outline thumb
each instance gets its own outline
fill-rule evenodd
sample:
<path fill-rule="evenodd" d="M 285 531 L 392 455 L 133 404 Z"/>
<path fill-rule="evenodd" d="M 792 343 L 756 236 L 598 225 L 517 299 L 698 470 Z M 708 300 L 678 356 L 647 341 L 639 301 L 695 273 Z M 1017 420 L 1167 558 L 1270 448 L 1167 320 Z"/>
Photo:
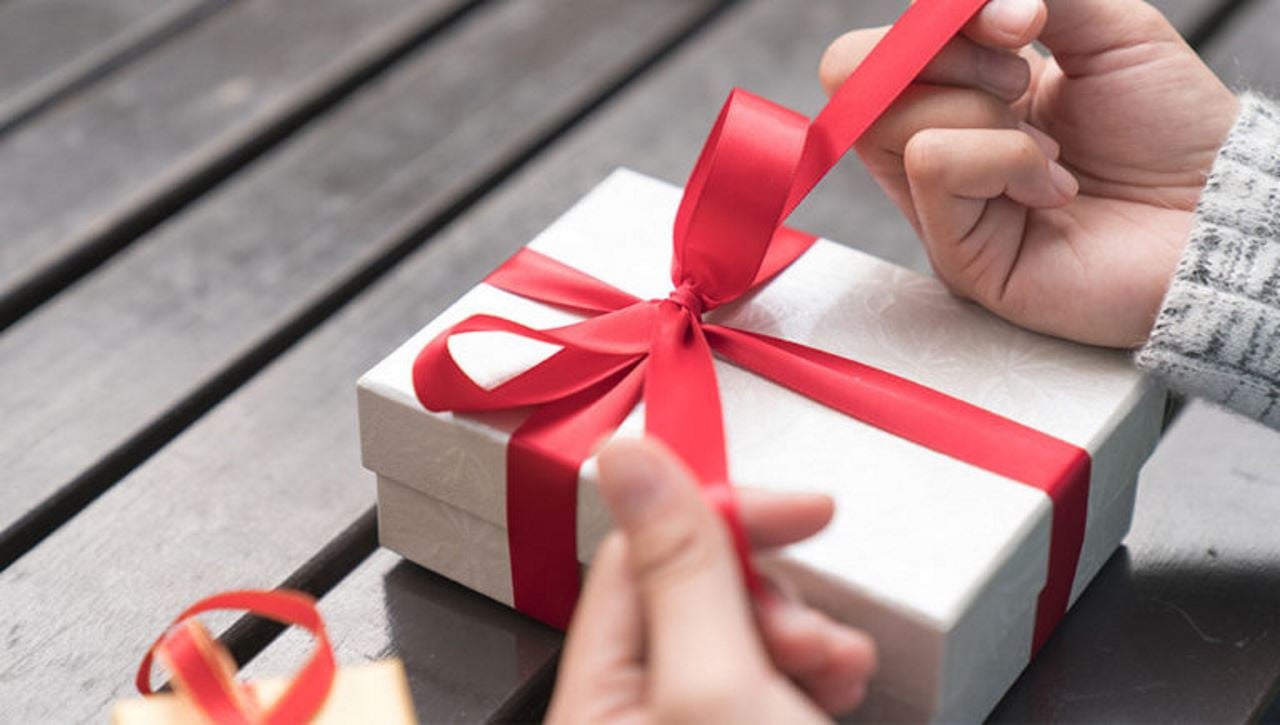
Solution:
<path fill-rule="evenodd" d="M 652 440 L 620 440 L 606 447 L 599 456 L 600 489 L 628 545 L 629 559 L 638 585 L 647 634 L 647 652 L 659 690 L 717 689 L 767 666 L 727 530 L 701 496 L 692 474 L 659 443 Z"/>
<path fill-rule="evenodd" d="M 1063 71 L 1069 76 L 1090 74 L 1090 57 L 1113 49 L 1126 48 L 1157 41 L 1181 41 L 1181 37 L 1161 12 L 1144 0 L 1048 0 L 1048 17 L 1039 40 L 1054 55 Z"/>

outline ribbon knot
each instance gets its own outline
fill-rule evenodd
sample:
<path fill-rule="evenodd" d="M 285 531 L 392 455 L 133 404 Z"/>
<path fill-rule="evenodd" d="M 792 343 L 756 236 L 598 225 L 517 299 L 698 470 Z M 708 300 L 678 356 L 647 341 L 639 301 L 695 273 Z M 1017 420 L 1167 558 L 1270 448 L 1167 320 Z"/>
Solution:
<path fill-rule="evenodd" d="M 706 309 L 706 303 L 702 297 L 697 291 L 692 282 L 685 282 L 672 291 L 666 299 L 689 312 L 694 318 L 700 321 Z"/>

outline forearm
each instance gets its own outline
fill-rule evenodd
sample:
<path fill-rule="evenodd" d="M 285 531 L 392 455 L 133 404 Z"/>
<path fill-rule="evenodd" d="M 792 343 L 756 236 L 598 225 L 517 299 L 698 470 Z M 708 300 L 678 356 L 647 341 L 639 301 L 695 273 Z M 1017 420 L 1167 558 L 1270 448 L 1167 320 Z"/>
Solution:
<path fill-rule="evenodd" d="M 1197 210 L 1193 231 L 1149 340 L 1136 356 L 1139 366 L 1165 380 L 1175 390 L 1220 403 L 1280 429 L 1280 105 L 1251 94 L 1242 99 L 1242 113 L 1216 160 Z"/>

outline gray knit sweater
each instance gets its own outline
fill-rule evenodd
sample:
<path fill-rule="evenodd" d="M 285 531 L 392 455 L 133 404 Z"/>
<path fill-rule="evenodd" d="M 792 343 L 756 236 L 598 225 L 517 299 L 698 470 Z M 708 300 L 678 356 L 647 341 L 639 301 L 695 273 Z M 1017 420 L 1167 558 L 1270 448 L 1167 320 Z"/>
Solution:
<path fill-rule="evenodd" d="M 1280 106 L 1257 95 L 1242 96 L 1242 112 L 1212 168 L 1197 210 L 1193 232 L 1147 344 L 1137 353 L 1138 366 L 1164 379 L 1175 390 L 1214 401 L 1280 429 Z"/>

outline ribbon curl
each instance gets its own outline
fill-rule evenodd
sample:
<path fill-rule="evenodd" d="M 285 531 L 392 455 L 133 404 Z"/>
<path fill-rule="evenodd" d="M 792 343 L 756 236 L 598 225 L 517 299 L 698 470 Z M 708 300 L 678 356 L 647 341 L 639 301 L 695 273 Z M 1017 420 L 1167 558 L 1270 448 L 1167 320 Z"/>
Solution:
<path fill-rule="evenodd" d="M 291 725 L 310 721 L 323 705 L 334 679 L 336 664 L 323 621 L 311 597 L 303 593 L 283 590 L 270 591 L 242 590 L 221 593 L 197 602 L 178 616 L 170 627 L 149 649 L 138 669 L 135 685 L 142 695 L 152 695 L 150 681 L 152 660 L 158 657 L 173 676 L 175 688 L 186 696 L 212 722 L 222 725 Z M 234 665 L 228 654 L 194 617 L 199 613 L 222 609 L 245 610 L 287 624 L 300 626 L 311 632 L 316 641 L 315 652 L 271 708 L 262 708 L 249 686 L 234 679 Z"/>
<path fill-rule="evenodd" d="M 1066 610 L 1084 532 L 1090 465 L 1088 452 L 1011 420 L 881 370 L 796 343 L 703 321 L 704 314 L 765 284 L 809 249 L 816 239 L 781 223 L 983 4 L 985 0 L 919 0 L 899 20 L 811 124 L 803 115 L 741 90 L 731 92 L 690 175 L 674 224 L 671 293 L 666 299 L 643 300 L 529 249 L 520 251 L 487 278 L 486 283 L 520 296 L 589 315 L 583 322 L 540 331 L 497 317 L 478 314 L 459 323 L 428 342 L 415 361 L 412 380 L 419 400 L 430 411 L 471 412 L 534 406 L 533 414 L 512 434 L 507 460 L 507 525 L 515 607 L 555 627 L 566 627 L 580 586 L 576 549 L 577 473 L 597 442 L 617 428 L 640 400 L 645 402 L 645 432 L 660 439 L 687 463 L 730 531 L 748 588 L 758 586 L 728 475 L 721 404 L 713 366 L 713 353 L 814 400 L 900 437 L 1046 492 L 1054 503 L 1048 580 L 1039 600 L 1033 649 L 1038 649 Z M 460 369 L 447 349 L 452 334 L 497 330 L 560 346 L 560 350 L 531 369 L 492 389 L 481 388 Z"/>

